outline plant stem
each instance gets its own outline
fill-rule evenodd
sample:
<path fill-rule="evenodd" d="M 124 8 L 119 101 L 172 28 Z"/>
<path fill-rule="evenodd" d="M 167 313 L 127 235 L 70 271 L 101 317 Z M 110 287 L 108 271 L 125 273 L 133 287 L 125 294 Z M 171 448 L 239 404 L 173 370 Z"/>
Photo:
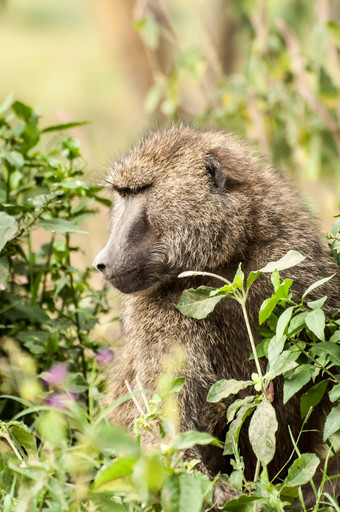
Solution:
<path fill-rule="evenodd" d="M 45 265 L 45 269 L 43 281 L 41 289 L 41 298 L 40 303 L 42 304 L 44 299 L 45 289 L 46 291 L 47 279 L 52 255 L 54 238 L 55 238 L 54 234 L 52 234 L 51 239 L 49 246 L 46 264 Z"/>
<path fill-rule="evenodd" d="M 256 482 L 257 481 L 259 477 L 260 467 L 260 460 L 258 459 L 257 458 L 255 471 L 254 478 L 254 482 Z"/>
<path fill-rule="evenodd" d="M 246 300 L 245 298 L 241 299 L 243 300 L 237 299 L 240 304 L 242 308 L 244 318 L 249 338 L 257 370 L 257 372 L 260 378 L 262 390 L 266 396 L 266 391 L 264 387 L 263 375 L 256 350 L 256 347 L 251 328 L 248 315 L 246 308 Z"/>
<path fill-rule="evenodd" d="M 182 272 L 178 277 L 182 278 L 196 276 L 208 276 L 213 277 L 225 283 L 230 286 L 232 285 L 232 283 L 226 279 L 216 274 L 208 272 L 196 271 L 185 271 L 187 272 Z"/>

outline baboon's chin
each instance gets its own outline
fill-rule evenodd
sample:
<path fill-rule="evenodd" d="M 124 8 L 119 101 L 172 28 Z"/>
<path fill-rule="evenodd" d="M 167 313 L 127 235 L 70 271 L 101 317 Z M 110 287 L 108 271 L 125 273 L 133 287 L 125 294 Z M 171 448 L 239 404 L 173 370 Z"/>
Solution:
<path fill-rule="evenodd" d="M 161 283 L 161 281 L 153 279 L 142 278 L 137 276 L 133 279 L 129 275 L 130 279 L 124 279 L 124 277 L 118 279 L 116 278 L 111 278 L 110 282 L 114 288 L 118 289 L 121 293 L 126 294 L 131 294 L 136 293 L 140 294 L 147 293 L 151 290 L 153 290 L 158 287 Z"/>

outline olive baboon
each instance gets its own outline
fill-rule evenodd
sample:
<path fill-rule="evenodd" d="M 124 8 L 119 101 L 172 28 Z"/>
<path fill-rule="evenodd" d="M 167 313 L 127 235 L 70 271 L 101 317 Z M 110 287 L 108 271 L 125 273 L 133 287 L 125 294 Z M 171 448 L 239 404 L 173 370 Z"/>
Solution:
<path fill-rule="evenodd" d="M 179 396 L 181 428 L 209 432 L 224 441 L 226 426 L 226 409 L 231 400 L 213 404 L 206 401 L 208 389 L 221 378 L 247 379 L 254 370 L 254 362 L 249 360 L 250 350 L 241 309 L 235 301 L 223 300 L 207 318 L 200 321 L 183 316 L 176 308 L 181 292 L 189 287 L 215 283 L 197 278 L 177 279 L 178 274 L 186 270 L 204 270 L 217 273 L 232 280 L 240 261 L 245 274 L 262 267 L 268 262 L 279 259 L 290 249 L 296 249 L 306 256 L 303 263 L 283 273 L 294 279 L 293 292 L 297 298 L 317 279 L 337 273 L 335 277 L 314 293 L 313 299 L 328 294 L 327 306 L 334 311 L 338 305 L 340 282 L 338 268 L 329 256 L 307 211 L 291 188 L 277 172 L 267 166 L 243 143 L 232 136 L 217 132 L 199 131 L 185 125 L 178 125 L 151 134 L 130 150 L 125 157 L 111 168 L 107 180 L 108 186 L 117 194 L 113 210 L 113 229 L 107 245 L 98 255 L 94 264 L 113 285 L 126 295 L 123 319 L 124 349 L 109 394 L 111 399 L 128 393 L 124 381 L 134 383 L 137 375 L 145 389 L 154 389 L 161 369 L 161 359 L 180 341 L 186 355 L 186 365 L 182 373 L 187 380 Z M 292 450 L 288 424 L 296 440 L 301 427 L 298 396 L 294 396 L 285 406 L 282 402 L 282 381 L 275 381 L 274 405 L 279 423 L 276 457 L 269 465 L 270 475 L 274 475 L 282 468 Z M 301 452 L 315 450 L 322 441 L 321 433 L 327 403 L 323 402 L 311 415 L 308 432 L 302 435 L 299 444 Z M 197 448 L 203 471 L 212 476 L 228 470 L 229 466 L 220 449 L 210 446 Z M 248 302 L 249 314 L 255 335 L 259 308 L 263 300 L 273 294 L 270 279 L 263 277 L 254 284 Z M 131 400 L 112 411 L 112 421 L 131 427 L 139 414 Z M 247 429 L 243 428 L 240 435 L 240 449 L 245 461 L 246 477 L 252 478 L 256 460 L 248 441 Z M 220 503 L 234 495 L 227 486 L 216 500 Z"/>

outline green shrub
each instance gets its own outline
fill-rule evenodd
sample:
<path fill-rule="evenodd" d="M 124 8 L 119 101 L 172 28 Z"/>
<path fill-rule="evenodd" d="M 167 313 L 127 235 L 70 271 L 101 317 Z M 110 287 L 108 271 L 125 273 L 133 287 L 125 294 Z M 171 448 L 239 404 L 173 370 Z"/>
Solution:
<path fill-rule="evenodd" d="M 91 365 L 90 354 L 95 354 L 101 345 L 89 338 L 89 333 L 98 320 L 98 315 L 108 311 L 105 290 L 94 290 L 88 281 L 93 269 L 78 270 L 72 266 L 71 258 L 81 250 L 71 242 L 71 233 L 86 233 L 79 224 L 96 213 L 96 202 L 110 206 L 109 200 L 99 197 L 100 188 L 84 182 L 84 162 L 81 157 L 78 141 L 62 134 L 62 131 L 82 123 L 72 123 L 44 128 L 39 127 L 39 115 L 30 107 L 18 101 L 12 103 L 9 97 L 0 108 L 0 308 L 1 314 L 0 337 L 2 350 L 13 353 L 15 346 L 22 346 L 33 356 L 38 374 L 58 361 L 68 365 L 78 390 L 87 391 L 86 377 Z M 32 238 L 38 228 L 40 232 L 36 238 L 43 241 L 36 250 L 32 248 Z M 3 376 L 10 391 L 17 391 L 14 380 Z M 56 134 L 52 140 L 48 140 L 48 135 L 52 132 Z M 25 387 L 25 394 L 30 398 L 29 386 Z M 2 404 L 2 411 L 6 416 L 6 404 Z M 84 246 L 88 243 L 84 236 Z"/>

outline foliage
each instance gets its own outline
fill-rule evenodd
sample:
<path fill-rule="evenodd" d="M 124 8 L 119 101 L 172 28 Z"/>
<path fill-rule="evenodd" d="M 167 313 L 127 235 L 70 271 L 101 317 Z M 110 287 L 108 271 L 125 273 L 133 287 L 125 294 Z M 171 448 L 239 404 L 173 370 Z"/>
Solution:
<path fill-rule="evenodd" d="M 162 389 L 148 403 L 142 389 L 139 394 L 147 404 L 147 408 L 141 418 L 142 428 L 151 430 L 155 437 L 155 447 L 151 453 L 142 450 L 138 439 L 134 439 L 127 433 L 109 424 L 103 411 L 98 407 L 87 411 L 83 403 L 73 399 L 73 387 L 65 380 L 58 383 L 59 398 L 63 394 L 63 400 L 45 405 L 40 399 L 37 405 L 25 401 L 25 409 L 17 418 L 33 413 L 35 417 L 34 429 L 30 430 L 25 424 L 19 421 L 0 422 L 0 437 L 6 441 L 9 448 L 2 450 L 0 462 L 0 479 L 1 483 L 0 500 L 4 511 L 38 511 L 42 510 L 65 511 L 111 511 L 116 512 L 150 510 L 163 510 L 171 512 L 201 511 L 203 502 L 212 504 L 212 482 L 205 476 L 184 464 L 180 456 L 181 450 L 197 444 L 218 443 L 213 437 L 207 434 L 196 432 L 177 433 L 166 420 L 160 409 L 169 398 L 170 392 L 179 391 L 185 382 L 167 380 Z M 100 379 L 94 366 L 88 379 L 90 397 L 98 406 L 98 386 Z"/>
<path fill-rule="evenodd" d="M 39 115 L 30 107 L 18 101 L 12 102 L 10 96 L 0 108 L 0 196 L 1 200 L 0 215 L 0 299 L 1 321 L 0 329 L 1 349 L 11 355 L 21 343 L 34 358 L 36 370 L 40 372 L 49 367 L 57 360 L 66 363 L 72 372 L 75 390 L 83 392 L 87 389 L 86 376 L 91 364 L 85 351 L 96 352 L 101 345 L 89 338 L 89 333 L 96 323 L 99 314 L 108 310 L 104 291 L 93 290 L 89 281 L 92 269 L 78 270 L 72 266 L 71 257 L 81 250 L 71 243 L 71 233 L 86 233 L 80 226 L 81 222 L 96 213 L 95 204 L 102 203 L 109 205 L 109 201 L 98 196 L 99 187 L 89 185 L 84 182 L 84 162 L 81 157 L 78 142 L 70 137 L 59 135 L 60 131 L 82 123 L 74 123 L 44 128 L 39 128 Z M 6 378 L 6 368 L 3 375 L 5 390 L 18 392 L 15 380 Z M 25 385 L 25 399 L 32 400 L 39 392 L 38 387 Z M 54 139 L 45 141 L 46 151 L 43 148 L 45 133 L 56 132 Z M 2 411 L 6 416 L 6 404 L 2 404 Z"/>
<path fill-rule="evenodd" d="M 184 272 L 179 277 L 198 275 L 212 276 L 225 283 L 220 289 L 202 286 L 184 291 L 177 306 L 182 313 L 193 318 L 202 319 L 211 313 L 218 302 L 227 298 L 238 301 L 242 310 L 257 371 L 246 381 L 228 380 L 224 379 L 214 383 L 207 396 L 208 402 L 217 402 L 251 386 L 258 393 L 233 401 L 227 410 L 228 431 L 225 439 L 224 454 L 234 456 L 237 469 L 230 477 L 232 483 L 238 478 L 240 488 L 244 477 L 237 446 L 240 431 L 247 417 L 251 415 L 248 433 L 250 442 L 257 459 L 257 466 L 254 482 L 260 481 L 257 491 L 260 507 L 261 501 L 260 496 L 269 491 L 269 503 L 273 510 L 282 510 L 292 497 L 301 497 L 297 487 L 310 482 L 320 462 L 315 454 L 300 454 L 297 440 L 292 440 L 298 457 L 291 465 L 283 482 L 275 485 L 268 482 L 267 465 L 275 456 L 277 422 L 275 410 L 271 403 L 271 382 L 281 375 L 284 380 L 284 403 L 286 403 L 307 384 L 311 382 L 311 386 L 301 397 L 301 416 L 305 424 L 313 409 L 321 400 L 326 391 L 334 406 L 325 421 L 323 439 L 330 446 L 328 456 L 339 449 L 340 433 L 340 377 L 337 370 L 340 363 L 340 328 L 339 311 L 327 320 L 322 308 L 328 297 L 308 302 L 308 295 L 333 277 L 326 277 L 311 285 L 304 293 L 299 303 L 294 302 L 290 289 L 293 281 L 287 278 L 281 282 L 279 271 L 285 270 L 302 262 L 304 257 L 296 251 L 290 251 L 278 261 L 268 263 L 264 268 L 250 273 L 246 280 L 240 265 L 232 282 L 209 272 Z M 255 346 L 246 306 L 250 289 L 254 283 L 264 273 L 270 273 L 274 291 L 273 295 L 262 303 L 259 313 L 259 326 L 266 322 L 268 327 L 260 329 L 263 339 L 261 343 Z M 322 499 L 325 477 L 319 490 L 314 489 L 317 501 L 316 510 Z M 265 374 L 263 374 L 259 360 L 262 356 L 268 360 Z M 244 494 L 238 500 L 251 501 L 252 496 Z M 225 507 L 226 511 L 234 504 L 230 502 Z M 287 488 L 295 489 L 286 496 Z M 260 477 L 260 465 L 263 471 Z"/>

